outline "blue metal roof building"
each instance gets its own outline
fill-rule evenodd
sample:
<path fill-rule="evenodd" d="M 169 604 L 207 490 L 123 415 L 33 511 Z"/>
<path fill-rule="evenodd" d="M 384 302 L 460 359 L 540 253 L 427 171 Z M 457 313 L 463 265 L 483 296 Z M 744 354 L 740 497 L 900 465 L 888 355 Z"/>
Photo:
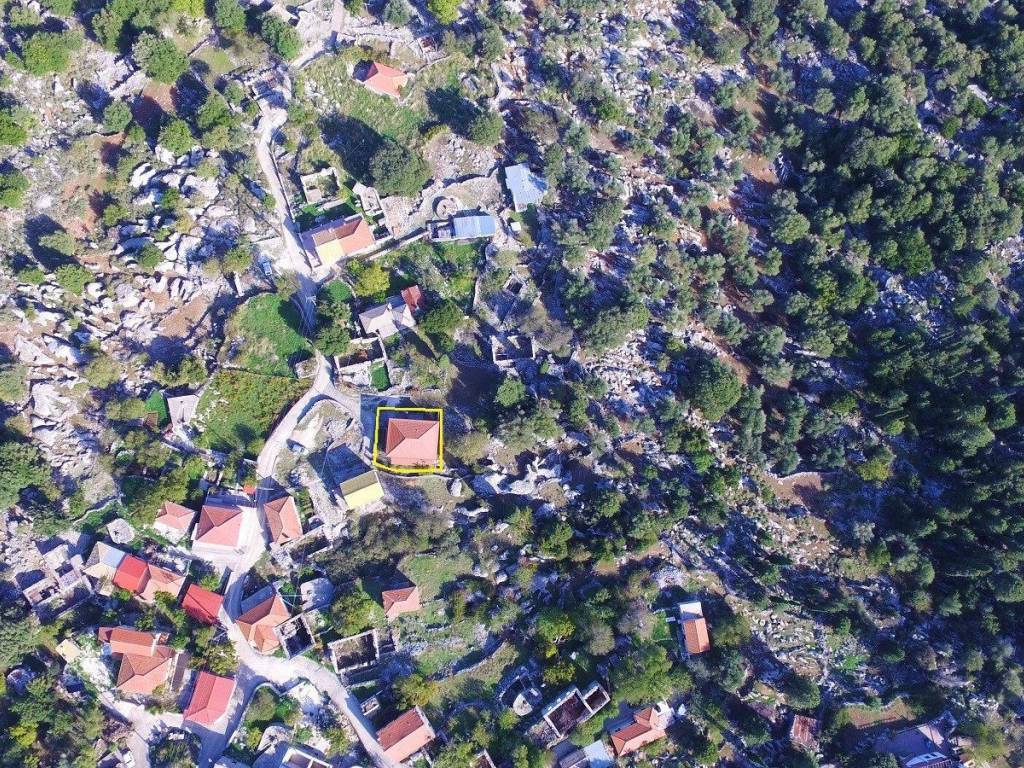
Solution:
<path fill-rule="evenodd" d="M 469 239 L 488 238 L 495 236 L 497 226 L 495 218 L 488 214 L 476 214 L 452 218 L 453 240 Z"/>

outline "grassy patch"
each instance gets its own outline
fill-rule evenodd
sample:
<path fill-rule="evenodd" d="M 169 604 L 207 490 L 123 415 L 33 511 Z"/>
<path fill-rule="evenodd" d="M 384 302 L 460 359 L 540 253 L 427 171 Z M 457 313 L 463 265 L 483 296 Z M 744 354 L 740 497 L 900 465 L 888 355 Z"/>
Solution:
<path fill-rule="evenodd" d="M 470 573 L 472 569 L 472 560 L 464 553 L 458 553 L 452 557 L 432 554 L 421 554 L 408 557 L 400 564 L 400 570 L 414 583 L 420 588 L 421 598 L 424 602 L 435 599 L 442 593 L 444 586 L 455 581 L 458 577 Z"/>
<path fill-rule="evenodd" d="M 379 391 L 387 390 L 392 385 L 385 365 L 379 365 L 372 368 L 370 375 L 370 381 L 372 386 Z"/>
<path fill-rule="evenodd" d="M 389 253 L 385 261 L 401 270 L 392 280 L 391 292 L 413 283 L 438 294 L 443 298 L 451 299 L 466 306 L 472 299 L 477 272 L 477 268 L 482 246 L 478 243 L 430 243 L 419 241 Z"/>
<path fill-rule="evenodd" d="M 208 66 L 208 74 L 214 78 L 224 75 L 233 70 L 236 66 L 234 62 L 226 51 L 220 48 L 212 46 L 206 46 L 197 54 L 196 58 Z"/>
<path fill-rule="evenodd" d="M 267 376 L 242 370 L 224 369 L 216 373 L 202 394 L 197 410 L 197 423 L 202 425 L 202 432 L 196 443 L 202 447 L 228 452 L 240 450 L 250 455 L 258 455 L 271 428 L 284 412 L 306 390 L 306 385 L 293 378 L 278 376 Z"/>
<path fill-rule="evenodd" d="M 288 376 L 292 374 L 291 365 L 312 355 L 312 347 L 300 332 L 301 322 L 298 310 L 293 303 L 276 294 L 262 294 L 251 299 L 238 309 L 229 321 L 228 337 L 240 337 L 244 341 L 234 352 L 231 362 L 247 370 L 268 375 Z"/>
<path fill-rule="evenodd" d="M 156 413 L 159 427 L 166 426 L 170 420 L 169 412 L 165 396 L 161 390 L 155 390 L 147 399 L 144 404 L 147 413 Z"/>
<path fill-rule="evenodd" d="M 428 716 L 439 719 L 446 708 L 459 701 L 470 699 L 488 699 L 494 696 L 497 688 L 503 676 L 518 660 L 518 653 L 512 645 L 504 642 L 482 663 L 461 673 L 440 681 L 440 690 L 437 702 L 426 707 Z"/>
<path fill-rule="evenodd" d="M 354 297 L 348 285 L 341 280 L 334 280 L 325 284 L 320 290 L 321 298 L 337 303 L 349 301 Z"/>

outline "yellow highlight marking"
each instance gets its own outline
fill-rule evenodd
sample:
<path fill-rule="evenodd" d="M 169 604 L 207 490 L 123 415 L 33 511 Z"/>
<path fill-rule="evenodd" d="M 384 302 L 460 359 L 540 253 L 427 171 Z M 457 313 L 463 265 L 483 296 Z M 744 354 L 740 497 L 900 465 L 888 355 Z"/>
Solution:
<path fill-rule="evenodd" d="M 443 459 L 444 441 L 443 408 L 378 406 L 375 416 L 375 429 L 373 453 L 371 462 L 374 467 L 391 473 L 412 475 L 423 474 L 430 474 L 444 471 Z M 378 461 L 380 430 L 380 420 L 382 411 L 391 411 L 397 413 L 428 413 L 438 415 L 439 429 L 438 464 L 432 467 L 397 467 Z"/>

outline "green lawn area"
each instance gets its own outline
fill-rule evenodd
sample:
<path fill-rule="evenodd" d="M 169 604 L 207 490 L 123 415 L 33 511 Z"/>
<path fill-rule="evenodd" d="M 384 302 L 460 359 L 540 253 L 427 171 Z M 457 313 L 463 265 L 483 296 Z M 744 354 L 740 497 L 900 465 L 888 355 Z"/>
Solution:
<path fill-rule="evenodd" d="M 431 554 L 421 554 L 408 557 L 400 563 L 399 570 L 420 588 L 421 600 L 425 602 L 432 600 L 440 595 L 444 586 L 454 581 L 460 576 L 470 573 L 472 569 L 472 560 L 464 553 L 458 553 L 453 557 Z"/>
<path fill-rule="evenodd" d="M 269 376 L 236 369 L 222 369 L 215 374 L 201 396 L 197 409 L 197 424 L 202 426 L 202 432 L 196 442 L 201 447 L 227 452 L 239 449 L 250 455 L 258 454 L 271 428 L 289 406 L 302 395 L 308 385 L 293 378 L 282 376 Z"/>
<path fill-rule="evenodd" d="M 477 667 L 441 680 L 438 701 L 427 706 L 426 710 L 429 717 L 440 718 L 446 708 L 459 701 L 470 699 L 486 699 L 494 696 L 497 688 L 503 676 L 518 660 L 518 652 L 512 644 L 504 643 L 491 654 L 488 659 Z"/>
<path fill-rule="evenodd" d="M 333 280 L 323 285 L 320 291 L 320 297 L 338 303 L 349 301 L 353 298 L 353 294 L 347 284 L 341 280 Z"/>
<path fill-rule="evenodd" d="M 236 66 L 234 62 L 226 51 L 220 48 L 212 46 L 206 46 L 197 54 L 196 58 L 206 64 L 209 68 L 209 75 L 215 79 L 233 70 Z"/>
<path fill-rule="evenodd" d="M 382 364 L 372 368 L 370 375 L 370 380 L 373 387 L 379 391 L 387 390 L 391 385 L 390 380 L 386 366 Z"/>
<path fill-rule="evenodd" d="M 403 274 L 393 271 L 391 293 L 417 282 L 421 287 L 435 292 L 444 298 L 466 305 L 471 301 L 477 274 L 477 266 L 482 247 L 481 243 L 430 243 L 419 241 L 389 253 L 383 261 L 386 265 L 400 268 Z"/>
<path fill-rule="evenodd" d="M 270 375 L 292 376 L 292 364 L 312 355 L 312 346 L 300 332 L 301 322 L 298 310 L 294 303 L 276 294 L 262 294 L 251 299 L 238 309 L 228 322 L 228 338 L 240 337 L 244 341 L 230 362 L 249 371 Z"/>
<path fill-rule="evenodd" d="M 147 413 L 156 413 L 158 421 L 158 426 L 162 427 L 168 424 L 170 420 L 168 407 L 164 393 L 159 390 L 155 390 L 147 399 L 144 404 Z"/>

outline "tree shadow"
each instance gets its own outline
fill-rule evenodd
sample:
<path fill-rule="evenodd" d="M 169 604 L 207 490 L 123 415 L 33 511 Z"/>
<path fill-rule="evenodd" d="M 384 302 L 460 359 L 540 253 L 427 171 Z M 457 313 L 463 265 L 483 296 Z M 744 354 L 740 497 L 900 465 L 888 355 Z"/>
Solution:
<path fill-rule="evenodd" d="M 40 215 L 27 220 L 25 224 L 25 235 L 32 252 L 39 264 L 47 271 L 52 271 L 62 265 L 73 263 L 73 260 L 56 250 L 41 243 L 41 239 L 49 235 L 64 231 L 63 227 L 50 217 L 46 215 Z"/>
<path fill-rule="evenodd" d="M 364 122 L 355 118 L 335 113 L 324 118 L 319 123 L 325 143 L 338 154 L 344 169 L 349 175 L 366 183 L 370 183 L 370 159 L 385 143 L 384 137 Z"/>
<path fill-rule="evenodd" d="M 426 98 L 428 108 L 441 122 L 449 126 L 454 132 L 463 137 L 467 137 L 469 125 L 473 119 L 481 111 L 474 103 L 462 95 L 456 88 L 446 87 L 427 91 Z"/>

